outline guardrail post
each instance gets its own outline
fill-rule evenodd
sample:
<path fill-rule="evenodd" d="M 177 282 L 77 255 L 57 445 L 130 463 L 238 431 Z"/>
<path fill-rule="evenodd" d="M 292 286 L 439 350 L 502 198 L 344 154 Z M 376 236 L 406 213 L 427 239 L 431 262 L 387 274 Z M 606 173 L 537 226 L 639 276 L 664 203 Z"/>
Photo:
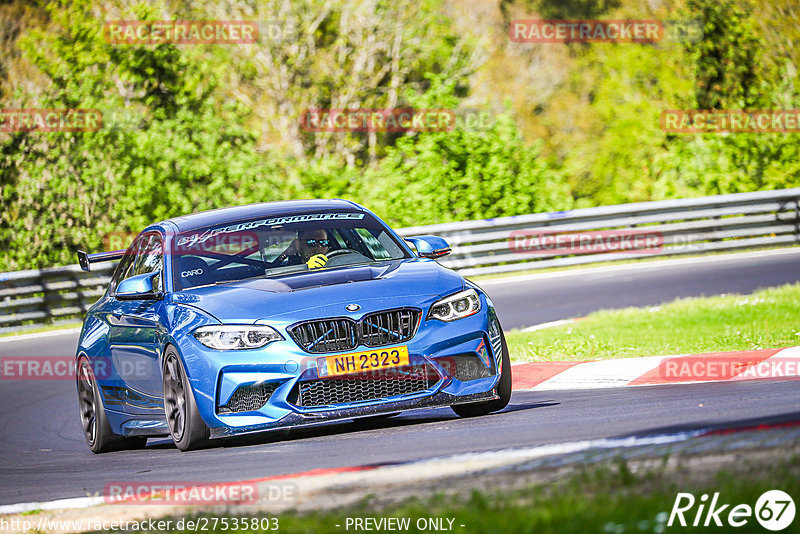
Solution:
<path fill-rule="evenodd" d="M 795 202 L 795 241 L 800 243 L 800 194 L 795 199 L 794 204 Z"/>
<path fill-rule="evenodd" d="M 88 307 L 86 302 L 86 298 L 84 292 L 84 287 L 80 283 L 80 276 L 77 272 L 73 272 L 71 278 L 75 285 L 75 290 L 77 298 L 77 305 L 81 312 L 81 315 L 85 315 Z"/>
<path fill-rule="evenodd" d="M 789 207 L 790 204 L 794 203 L 794 217 L 792 222 L 794 226 L 794 232 L 795 242 L 800 242 L 800 194 L 792 199 L 788 199 L 784 201 L 779 202 L 779 209 L 776 215 L 776 221 L 780 221 L 780 212 Z"/>
<path fill-rule="evenodd" d="M 47 280 L 47 275 L 45 271 L 40 271 L 40 280 L 43 290 L 43 300 L 39 309 L 46 314 L 46 322 L 50 322 L 53 320 L 53 316 L 51 308 L 51 302 L 53 299 L 53 293 Z"/>

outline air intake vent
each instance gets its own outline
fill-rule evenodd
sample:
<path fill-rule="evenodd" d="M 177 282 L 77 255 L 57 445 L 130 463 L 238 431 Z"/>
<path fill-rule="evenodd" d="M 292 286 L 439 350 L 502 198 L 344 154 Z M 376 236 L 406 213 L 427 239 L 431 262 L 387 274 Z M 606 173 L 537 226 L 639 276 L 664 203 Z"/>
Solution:
<path fill-rule="evenodd" d="M 303 407 L 314 407 L 380 399 L 393 396 L 424 392 L 434 386 L 439 381 L 439 375 L 428 363 L 421 366 L 410 366 L 385 370 L 378 373 L 372 373 L 306 381 L 298 383 L 297 400 L 297 405 Z"/>
<path fill-rule="evenodd" d="M 493 375 L 493 371 L 485 366 L 481 358 L 474 354 L 463 354 L 461 355 L 451 356 L 440 358 L 436 360 L 447 372 L 451 374 L 457 379 L 461 381 L 468 381 L 488 377 Z"/>
<path fill-rule="evenodd" d="M 280 384 L 275 382 L 250 386 L 240 386 L 231 397 L 228 403 L 218 408 L 218 414 L 236 413 L 257 410 L 263 407 Z"/>

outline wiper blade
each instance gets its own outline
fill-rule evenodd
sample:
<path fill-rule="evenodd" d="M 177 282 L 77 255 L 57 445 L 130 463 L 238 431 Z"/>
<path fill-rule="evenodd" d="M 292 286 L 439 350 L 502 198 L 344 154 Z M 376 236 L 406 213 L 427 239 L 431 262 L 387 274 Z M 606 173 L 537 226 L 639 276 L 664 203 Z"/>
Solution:
<path fill-rule="evenodd" d="M 305 264 L 279 267 L 268 269 L 263 278 L 274 278 L 288 275 L 303 274 L 321 273 L 336 269 L 343 269 L 351 267 L 368 265 L 381 263 L 372 259 L 367 261 L 343 264 L 330 267 L 326 266 L 316 269 L 307 269 Z"/>
<path fill-rule="evenodd" d="M 263 275 L 257 275 L 255 276 L 237 279 L 227 280 L 218 280 L 214 282 L 214 285 L 219 285 L 237 282 L 258 279 L 263 278 Z"/>

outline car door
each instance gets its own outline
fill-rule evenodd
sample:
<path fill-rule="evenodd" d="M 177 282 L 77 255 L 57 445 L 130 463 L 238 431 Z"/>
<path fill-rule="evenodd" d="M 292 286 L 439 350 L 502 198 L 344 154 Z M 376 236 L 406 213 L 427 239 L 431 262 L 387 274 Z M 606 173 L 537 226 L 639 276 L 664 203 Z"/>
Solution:
<path fill-rule="evenodd" d="M 156 232 L 140 235 L 129 252 L 134 256 L 123 268 L 111 289 L 108 318 L 109 326 L 109 341 L 111 364 L 120 381 L 120 389 L 114 393 L 121 405 L 116 409 L 135 414 L 162 413 L 162 384 L 159 355 L 165 330 L 162 318 L 164 300 L 120 300 L 115 297 L 116 285 L 130 276 L 154 272 L 163 273 L 157 280 L 157 290 L 163 290 L 164 255 L 162 236 Z"/>

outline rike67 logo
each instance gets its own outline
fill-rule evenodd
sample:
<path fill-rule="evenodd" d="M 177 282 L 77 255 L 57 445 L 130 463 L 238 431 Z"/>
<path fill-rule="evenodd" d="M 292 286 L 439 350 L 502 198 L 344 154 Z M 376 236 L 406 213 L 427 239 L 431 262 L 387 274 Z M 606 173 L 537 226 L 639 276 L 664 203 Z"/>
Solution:
<path fill-rule="evenodd" d="M 696 527 L 701 526 L 714 526 L 730 528 L 738 528 L 748 525 L 753 518 L 764 528 L 771 531 L 780 531 L 786 529 L 793 522 L 796 512 L 795 504 L 791 496 L 780 490 L 768 490 L 760 496 L 753 507 L 747 504 L 736 504 L 724 503 L 720 497 L 720 493 L 716 492 L 710 497 L 705 493 L 698 499 L 691 493 L 678 493 L 675 500 L 667 524 L 667 528 L 675 525 Z"/>

